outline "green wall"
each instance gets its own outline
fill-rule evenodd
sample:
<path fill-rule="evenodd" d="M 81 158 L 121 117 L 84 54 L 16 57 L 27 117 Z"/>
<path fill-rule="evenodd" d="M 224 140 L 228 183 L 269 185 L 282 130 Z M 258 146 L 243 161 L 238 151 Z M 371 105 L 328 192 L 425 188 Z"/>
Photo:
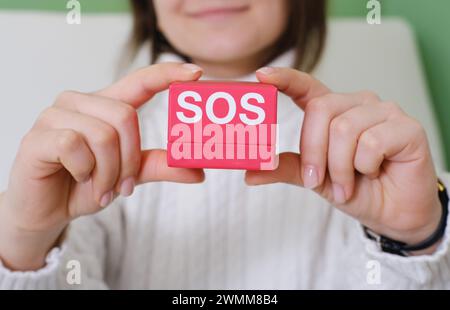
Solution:
<path fill-rule="evenodd" d="M 65 10 L 66 5 L 69 0 L 0 0 L 0 9 L 18 9 L 35 10 L 56 11 Z M 82 10 L 88 12 L 119 12 L 123 11 L 127 9 L 127 0 L 79 0 L 82 5 Z"/>
<path fill-rule="evenodd" d="M 450 169 L 450 58 L 450 0 L 381 0 L 382 6 L 383 16 L 399 16 L 404 18 L 411 23 L 415 31 L 425 66 L 428 83 L 435 106 L 435 112 L 438 118 L 445 143 L 447 157 L 447 165 Z M 367 2 L 366 0 L 329 0 L 331 5 L 331 11 L 334 15 L 343 16 L 364 16 L 366 10 L 365 6 Z"/>
<path fill-rule="evenodd" d="M 446 144 L 447 162 L 450 168 L 450 121 L 446 121 L 450 114 L 450 33 L 450 0 L 381 0 L 383 16 L 401 16 L 410 22 L 414 27 L 422 54 L 430 89 L 435 104 L 435 108 Z M 50 10 L 54 11 L 65 10 L 66 0 L 0 0 L 0 9 L 17 9 Z M 337 16 L 365 16 L 367 0 L 329 0 L 331 14 Z M 84 12 L 119 12 L 124 11 L 128 8 L 126 0 L 80 0 Z"/>

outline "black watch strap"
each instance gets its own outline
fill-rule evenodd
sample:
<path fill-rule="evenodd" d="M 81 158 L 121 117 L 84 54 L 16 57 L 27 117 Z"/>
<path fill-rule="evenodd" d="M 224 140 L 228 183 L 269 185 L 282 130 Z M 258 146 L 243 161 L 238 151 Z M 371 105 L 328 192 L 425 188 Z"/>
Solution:
<path fill-rule="evenodd" d="M 437 243 L 444 236 L 447 224 L 448 213 L 449 197 L 446 189 L 442 182 L 438 180 L 438 192 L 439 198 L 441 202 L 442 208 L 442 215 L 437 229 L 430 237 L 423 241 L 417 244 L 411 245 L 406 244 L 406 243 L 394 240 L 382 235 L 377 234 L 366 227 L 363 227 L 366 236 L 371 240 L 376 241 L 381 249 L 385 252 L 402 256 L 408 256 L 408 253 L 414 251 L 418 251 L 426 249 Z"/>

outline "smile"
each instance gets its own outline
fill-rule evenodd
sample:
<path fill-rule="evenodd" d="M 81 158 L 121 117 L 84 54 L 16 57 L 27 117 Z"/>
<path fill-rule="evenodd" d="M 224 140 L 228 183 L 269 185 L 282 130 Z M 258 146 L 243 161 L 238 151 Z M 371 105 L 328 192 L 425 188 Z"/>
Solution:
<path fill-rule="evenodd" d="M 231 16 L 245 12 L 249 10 L 249 6 L 245 5 L 247 6 L 231 7 L 213 8 L 209 8 L 201 10 L 194 12 L 188 13 L 188 16 L 195 18 L 202 19 L 211 19 L 222 18 Z"/>

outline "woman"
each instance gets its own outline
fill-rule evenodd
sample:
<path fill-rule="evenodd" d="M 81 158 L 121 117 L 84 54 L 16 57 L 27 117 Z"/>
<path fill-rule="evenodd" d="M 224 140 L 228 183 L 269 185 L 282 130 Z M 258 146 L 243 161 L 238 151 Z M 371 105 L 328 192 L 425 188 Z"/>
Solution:
<path fill-rule="evenodd" d="M 253 288 L 449 288 L 450 270 L 449 233 L 446 225 L 448 206 L 443 185 L 439 185 L 423 128 L 393 103 L 381 101 L 377 95 L 369 92 L 337 94 L 305 72 L 312 70 L 318 61 L 325 35 L 325 1 L 217 0 L 132 0 L 135 18 L 133 48 L 147 54 L 151 45 L 153 65 L 134 72 L 113 85 L 94 93 L 64 92 L 43 112 L 21 144 L 11 175 L 8 189 L 0 196 L 0 288 Z M 200 79 L 254 80 L 274 85 L 286 95 L 279 104 L 280 144 L 282 153 L 276 171 L 255 172 L 183 169 L 168 168 L 164 148 L 167 119 L 167 97 L 158 94 L 175 81 L 194 81 Z M 380 248 L 374 238 L 389 240 Z M 444 183 L 450 184 L 450 176 L 442 175 Z M 74 276 L 73 270 L 82 272 L 80 277 Z"/>

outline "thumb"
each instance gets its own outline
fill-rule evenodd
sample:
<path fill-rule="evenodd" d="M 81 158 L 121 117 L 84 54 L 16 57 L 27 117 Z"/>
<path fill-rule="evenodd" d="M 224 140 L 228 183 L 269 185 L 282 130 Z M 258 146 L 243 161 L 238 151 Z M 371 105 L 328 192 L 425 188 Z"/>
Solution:
<path fill-rule="evenodd" d="M 194 81 L 199 79 L 202 74 L 202 69 L 194 64 L 170 63 L 163 63 L 149 66 L 132 73 L 106 88 L 97 92 L 96 94 L 102 96 L 127 103 L 136 109 L 152 98 L 155 94 L 167 89 L 172 82 L 179 81 Z"/>
<path fill-rule="evenodd" d="M 198 169 L 176 168 L 168 167 L 167 162 L 167 152 L 163 150 L 147 150 L 141 152 L 141 166 L 137 182 L 139 184 L 149 183 L 150 182 L 165 181 L 181 183 L 199 183 L 203 182 L 205 177 L 203 169 Z"/>
<path fill-rule="evenodd" d="M 273 85 L 288 96 L 304 111 L 308 103 L 314 98 L 322 96 L 329 93 L 331 91 L 325 85 L 308 74 L 291 68 L 269 68 L 265 67 L 257 71 L 256 76 L 260 82 Z"/>
<path fill-rule="evenodd" d="M 301 170 L 301 155 L 296 153 L 283 153 L 279 155 L 279 164 L 277 169 L 270 171 L 247 171 L 245 177 L 245 182 L 251 186 L 278 183 L 284 183 L 304 187 Z M 312 190 L 327 200 L 331 202 L 333 197 L 332 192 L 332 185 L 328 174 L 327 176 L 322 184 Z"/>

